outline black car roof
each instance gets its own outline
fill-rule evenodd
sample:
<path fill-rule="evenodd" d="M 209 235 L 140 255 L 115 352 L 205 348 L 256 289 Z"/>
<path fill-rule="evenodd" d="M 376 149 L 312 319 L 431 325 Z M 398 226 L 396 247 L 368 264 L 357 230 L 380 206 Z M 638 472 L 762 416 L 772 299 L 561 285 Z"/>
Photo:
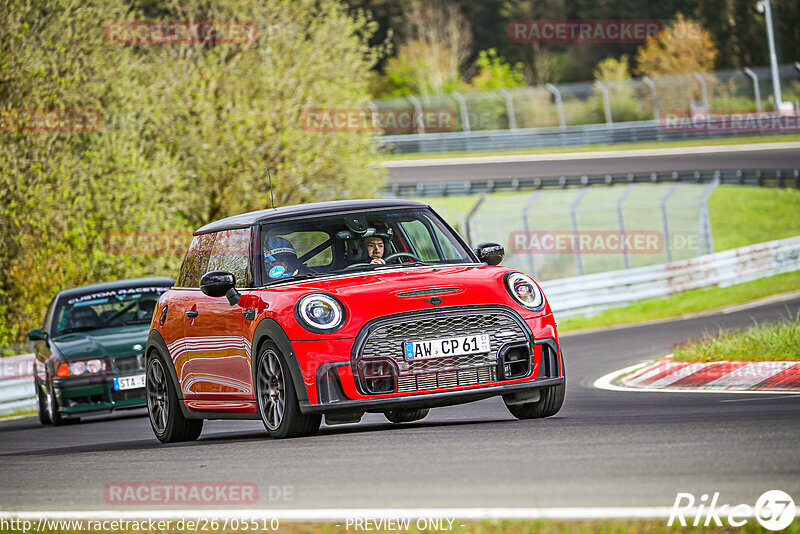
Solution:
<path fill-rule="evenodd" d="M 427 207 L 427 204 L 418 201 L 397 199 L 364 199 L 358 200 L 336 201 L 296 205 L 256 211 L 233 216 L 210 223 L 196 230 L 193 235 L 197 235 L 225 230 L 249 227 L 270 221 L 300 216 L 310 216 L 349 211 L 394 208 L 416 208 Z"/>
<path fill-rule="evenodd" d="M 133 287 L 160 286 L 167 286 L 172 287 L 175 282 L 172 278 L 166 277 L 147 277 L 142 278 L 119 280 L 99 283 L 76 287 L 63 290 L 58 293 L 58 297 L 65 297 L 82 294 L 89 292 L 112 290 Z"/>

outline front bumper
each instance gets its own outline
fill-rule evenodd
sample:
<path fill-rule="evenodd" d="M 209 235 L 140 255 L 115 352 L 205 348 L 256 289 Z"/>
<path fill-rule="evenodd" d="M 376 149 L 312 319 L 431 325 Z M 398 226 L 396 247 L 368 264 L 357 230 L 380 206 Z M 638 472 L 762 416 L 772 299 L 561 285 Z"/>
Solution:
<path fill-rule="evenodd" d="M 307 401 L 300 401 L 300 411 L 305 414 L 326 413 L 369 412 L 381 412 L 394 409 L 432 408 L 472 402 L 500 395 L 529 392 L 533 393 L 544 388 L 565 384 L 564 376 L 558 378 L 540 379 L 530 381 L 484 387 L 475 387 L 467 389 L 409 395 L 356 400 L 345 400 L 321 404 L 312 404 Z"/>
<path fill-rule="evenodd" d="M 116 391 L 113 387 L 114 378 L 141 374 L 144 372 L 94 377 L 53 379 L 55 397 L 58 401 L 59 411 L 65 417 L 74 417 L 99 412 L 109 412 L 121 409 L 139 408 L 146 405 L 145 388 L 140 388 Z"/>

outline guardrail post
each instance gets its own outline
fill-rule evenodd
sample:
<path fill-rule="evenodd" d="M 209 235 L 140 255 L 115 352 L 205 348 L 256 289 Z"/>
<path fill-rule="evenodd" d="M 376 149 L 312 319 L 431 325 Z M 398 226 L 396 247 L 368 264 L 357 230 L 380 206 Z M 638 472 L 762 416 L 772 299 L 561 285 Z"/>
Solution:
<path fill-rule="evenodd" d="M 554 95 L 559 123 L 561 129 L 565 129 L 566 127 L 563 105 L 561 94 L 560 90 L 552 84 L 549 83 L 545 85 L 545 89 L 550 92 Z"/>
<path fill-rule="evenodd" d="M 693 71 L 693 76 L 697 79 L 701 86 L 701 92 L 703 104 L 704 108 L 707 113 L 710 113 L 710 108 L 709 99 L 706 81 L 702 74 L 697 71 Z"/>
<path fill-rule="evenodd" d="M 706 254 L 714 253 L 713 246 L 712 232 L 707 201 L 709 197 L 720 183 L 720 178 L 715 178 L 705 189 L 700 201 L 700 211 L 699 234 L 705 238 L 706 248 Z M 698 256 L 702 256 L 702 243 L 698 242 Z"/>
<path fill-rule="evenodd" d="M 751 78 L 754 88 L 754 96 L 756 103 L 756 109 L 759 114 L 762 110 L 760 94 L 759 80 L 757 75 L 754 71 L 747 67 L 743 68 L 744 74 Z"/>
<path fill-rule="evenodd" d="M 425 132 L 422 107 L 421 101 L 415 96 L 411 95 L 408 95 L 407 98 L 412 104 L 414 106 L 416 119 L 417 119 L 417 130 L 419 134 L 424 134 Z"/>
<path fill-rule="evenodd" d="M 511 94 L 505 89 L 501 88 L 497 90 L 504 98 L 506 103 L 507 113 L 508 117 L 509 129 L 513 130 L 517 129 L 513 101 Z"/>
<path fill-rule="evenodd" d="M 485 200 L 485 195 L 481 195 L 477 201 L 468 213 L 465 218 L 465 232 L 468 243 L 472 248 L 473 242 L 471 232 L 471 220 L 478 210 L 481 205 Z"/>
<path fill-rule="evenodd" d="M 574 239 L 573 244 L 575 247 L 575 258 L 578 275 L 582 276 L 584 272 L 580 247 L 580 238 L 576 212 L 578 206 L 590 189 L 588 187 L 584 187 L 574 202 L 570 205 L 570 216 Z"/>
<path fill-rule="evenodd" d="M 522 212 L 523 226 L 526 238 L 526 239 L 530 239 L 530 227 L 528 217 L 528 213 L 538 199 L 538 198 L 542 191 L 538 189 L 529 199 L 525 205 Z M 535 277 L 535 262 L 533 257 L 533 253 L 527 253 L 528 260 L 529 274 L 531 277 Z"/>
<path fill-rule="evenodd" d="M 623 260 L 625 269 L 629 269 L 630 267 L 628 254 L 625 242 L 625 229 L 623 211 L 623 203 L 632 191 L 636 184 L 629 184 L 625 189 L 623 193 L 619 198 L 617 202 L 617 214 L 619 229 L 620 231 L 621 247 L 623 255 Z"/>
<path fill-rule="evenodd" d="M 467 104 L 465 100 L 461 94 L 457 92 L 453 92 L 452 95 L 456 100 L 458 102 L 461 116 L 462 124 L 462 132 L 470 132 L 470 124 L 468 112 Z"/>
<path fill-rule="evenodd" d="M 664 244 L 666 255 L 667 263 L 672 262 L 672 255 L 668 221 L 667 210 L 667 202 L 674 192 L 679 184 L 675 183 L 670 188 L 668 192 L 662 198 L 660 204 L 662 219 L 662 225 L 664 236 Z"/>
<path fill-rule="evenodd" d="M 595 85 L 601 90 L 606 124 L 613 124 L 609 93 L 607 86 L 600 81 L 596 81 Z"/>

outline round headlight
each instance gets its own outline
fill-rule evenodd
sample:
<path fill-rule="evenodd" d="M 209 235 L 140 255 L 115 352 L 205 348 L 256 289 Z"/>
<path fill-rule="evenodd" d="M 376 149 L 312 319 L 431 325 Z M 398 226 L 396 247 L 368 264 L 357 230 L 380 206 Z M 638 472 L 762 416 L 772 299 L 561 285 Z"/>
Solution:
<path fill-rule="evenodd" d="M 338 328 L 343 324 L 345 316 L 344 310 L 341 304 L 331 296 L 317 293 L 308 295 L 300 299 L 297 304 L 296 313 L 302 325 L 312 331 L 322 333 L 332 332 Z"/>
<path fill-rule="evenodd" d="M 86 368 L 86 372 L 94 374 L 101 372 L 103 369 L 103 362 L 98 359 L 92 359 L 94 360 L 89 360 L 85 362 Z"/>
<path fill-rule="evenodd" d="M 506 285 L 507 289 L 514 299 L 527 309 L 536 310 L 541 308 L 544 302 L 544 297 L 541 291 L 535 282 L 529 276 L 519 273 L 509 273 L 506 277 Z"/>
<path fill-rule="evenodd" d="M 86 370 L 86 364 L 82 361 L 77 361 L 79 362 L 74 362 L 70 364 L 70 375 L 82 375 Z"/>

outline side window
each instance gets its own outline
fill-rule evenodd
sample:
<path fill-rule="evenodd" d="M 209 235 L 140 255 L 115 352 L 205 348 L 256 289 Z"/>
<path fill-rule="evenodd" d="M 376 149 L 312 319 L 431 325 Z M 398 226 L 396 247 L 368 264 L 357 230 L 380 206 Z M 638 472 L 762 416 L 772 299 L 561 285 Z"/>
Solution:
<path fill-rule="evenodd" d="M 436 221 L 434 221 L 434 232 L 444 254 L 444 260 L 461 260 L 466 259 L 457 250 L 450 239 L 447 238 L 439 227 Z"/>
<path fill-rule="evenodd" d="M 440 259 L 437 253 L 429 231 L 421 221 L 417 220 L 407 222 L 402 222 L 401 225 L 410 238 L 419 255 L 421 260 L 426 261 L 437 261 Z"/>
<path fill-rule="evenodd" d="M 201 276 L 206 273 L 210 254 L 216 234 L 202 234 L 204 235 L 194 236 L 183 262 L 177 281 L 176 286 L 181 287 L 185 287 L 198 288 Z"/>
<path fill-rule="evenodd" d="M 41 328 L 46 331 L 49 331 L 55 305 L 56 298 L 54 297 L 51 301 L 47 309 Z"/>
<path fill-rule="evenodd" d="M 248 287 L 252 286 L 251 266 L 251 228 L 219 231 L 210 254 L 207 271 L 220 270 L 228 271 L 235 275 L 237 287 Z"/>

